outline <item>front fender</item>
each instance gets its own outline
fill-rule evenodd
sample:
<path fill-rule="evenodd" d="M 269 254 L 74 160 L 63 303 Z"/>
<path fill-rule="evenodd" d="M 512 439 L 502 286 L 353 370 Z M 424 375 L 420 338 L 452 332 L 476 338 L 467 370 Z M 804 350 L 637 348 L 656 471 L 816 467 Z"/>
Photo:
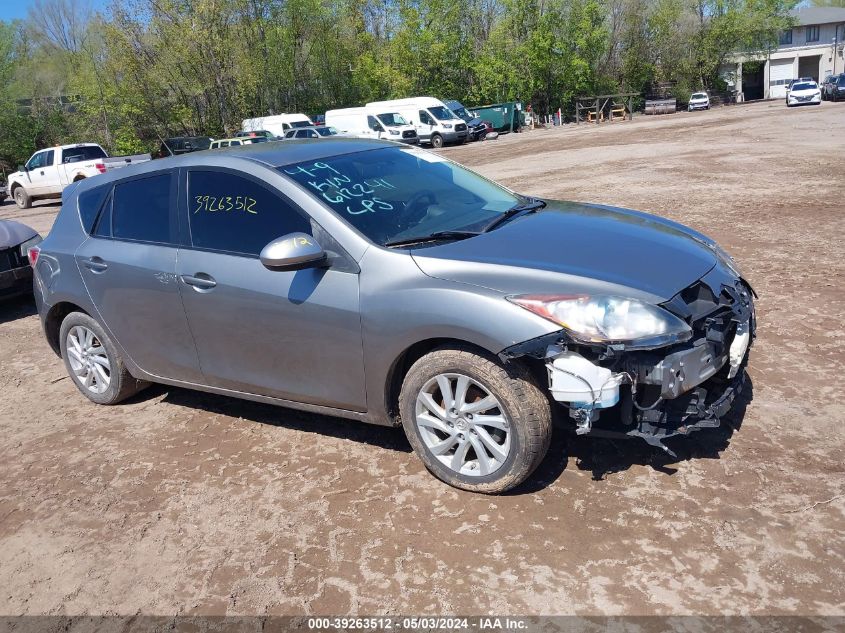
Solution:
<path fill-rule="evenodd" d="M 406 250 L 394 252 L 370 248 L 361 260 L 360 292 L 362 338 L 365 364 L 368 412 L 373 420 L 383 422 L 389 418 L 385 396 L 388 378 L 394 365 L 406 350 L 418 343 L 435 339 L 449 339 L 469 343 L 496 354 L 515 344 L 559 330 L 554 324 L 506 300 L 501 292 L 463 283 L 434 278 L 423 274 Z"/>

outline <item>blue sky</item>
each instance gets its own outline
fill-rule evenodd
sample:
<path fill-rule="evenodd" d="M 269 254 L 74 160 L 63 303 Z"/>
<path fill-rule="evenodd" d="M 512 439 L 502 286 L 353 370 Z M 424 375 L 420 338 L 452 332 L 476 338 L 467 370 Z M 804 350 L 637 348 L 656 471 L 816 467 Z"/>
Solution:
<path fill-rule="evenodd" d="M 26 17 L 29 7 L 35 4 L 35 0 L 0 0 L 0 20 L 7 21 Z M 104 8 L 108 5 L 108 0 L 79 0 L 81 4 L 90 4 L 94 9 Z"/>

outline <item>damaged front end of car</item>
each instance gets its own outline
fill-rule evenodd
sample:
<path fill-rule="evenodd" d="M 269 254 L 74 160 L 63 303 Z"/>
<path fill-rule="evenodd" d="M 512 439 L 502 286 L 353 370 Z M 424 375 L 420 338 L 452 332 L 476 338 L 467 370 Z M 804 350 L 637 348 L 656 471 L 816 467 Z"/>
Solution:
<path fill-rule="evenodd" d="M 564 325 L 562 330 L 511 346 L 500 353 L 504 361 L 527 357 L 542 361 L 548 374 L 548 386 L 554 400 L 567 407 L 579 433 L 612 437 L 637 437 L 675 457 L 674 453 L 663 443 L 668 438 L 718 426 L 744 388 L 749 347 L 755 338 L 756 322 L 753 288 L 729 266 L 717 265 L 705 276 L 657 306 L 645 306 L 638 302 L 580 297 L 555 297 L 553 301 L 519 297 L 512 299 L 524 307 Z M 612 335 L 626 329 L 647 334 L 614 339 Z M 624 321 L 606 317 L 608 310 L 625 313 Z M 597 319 L 603 320 L 604 327 L 589 329 Z"/>

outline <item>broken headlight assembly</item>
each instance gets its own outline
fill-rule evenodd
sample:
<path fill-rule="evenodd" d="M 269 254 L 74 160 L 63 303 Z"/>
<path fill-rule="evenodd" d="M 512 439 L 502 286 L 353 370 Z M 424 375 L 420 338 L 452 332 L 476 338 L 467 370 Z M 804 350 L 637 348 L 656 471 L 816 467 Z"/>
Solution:
<path fill-rule="evenodd" d="M 601 295 L 514 295 L 506 298 L 511 302 L 563 327 L 575 341 L 587 344 L 606 344 L 621 343 L 628 349 L 651 349 L 689 340 L 692 336 L 692 330 L 685 322 L 662 308 L 629 298 Z"/>

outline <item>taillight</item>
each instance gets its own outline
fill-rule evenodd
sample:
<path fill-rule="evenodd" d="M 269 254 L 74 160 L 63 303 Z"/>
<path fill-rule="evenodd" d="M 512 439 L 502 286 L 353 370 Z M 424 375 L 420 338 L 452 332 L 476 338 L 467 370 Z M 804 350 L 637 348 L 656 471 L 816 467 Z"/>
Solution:
<path fill-rule="evenodd" d="M 27 255 L 30 266 L 34 268 L 37 262 L 40 252 L 40 247 L 36 246 L 32 246 L 27 251 Z"/>
<path fill-rule="evenodd" d="M 102 173 L 106 173 L 106 168 L 104 164 L 105 163 L 97 163 L 96 162 L 95 167 L 102 175 Z"/>

